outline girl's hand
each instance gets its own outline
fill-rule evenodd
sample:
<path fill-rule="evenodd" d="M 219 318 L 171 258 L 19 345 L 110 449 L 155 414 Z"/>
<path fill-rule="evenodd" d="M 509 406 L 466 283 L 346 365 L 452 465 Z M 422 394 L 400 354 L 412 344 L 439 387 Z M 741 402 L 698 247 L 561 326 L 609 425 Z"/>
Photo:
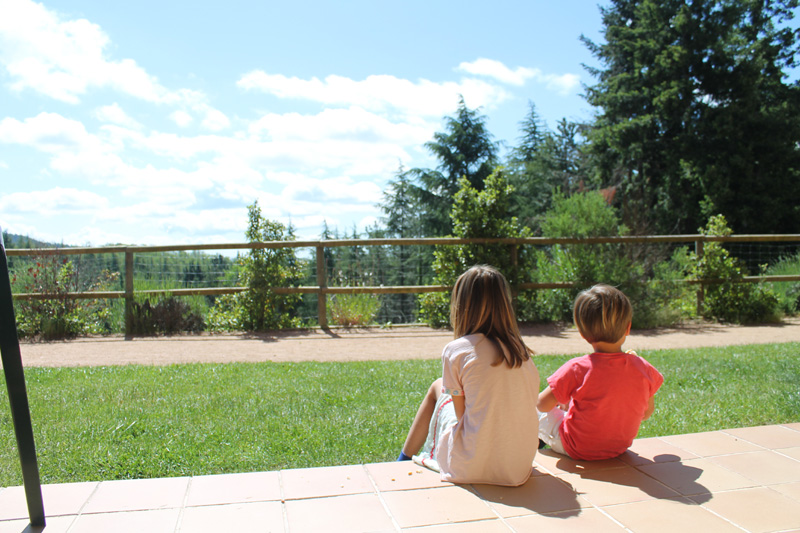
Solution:
<path fill-rule="evenodd" d="M 558 404 L 557 407 L 562 410 L 566 412 L 569 408 L 569 405 L 567 404 Z"/>

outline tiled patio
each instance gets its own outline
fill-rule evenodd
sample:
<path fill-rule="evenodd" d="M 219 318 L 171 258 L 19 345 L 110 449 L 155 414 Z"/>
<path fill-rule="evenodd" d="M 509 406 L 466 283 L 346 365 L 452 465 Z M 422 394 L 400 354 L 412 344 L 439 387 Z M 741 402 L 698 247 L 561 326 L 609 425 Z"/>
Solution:
<path fill-rule="evenodd" d="M 43 486 L 48 533 L 111 532 L 237 532 L 241 531 L 302 532 L 388 532 L 393 531 L 478 533 L 543 531 L 632 532 L 800 531 L 800 423 L 636 440 L 628 453 L 616 459 L 593 463 L 573 462 L 546 451 L 537 455 L 532 478 L 522 487 L 510 488 L 482 485 L 457 486 L 440 482 L 438 475 L 411 463 L 388 463 L 224 475 L 128 481 L 108 481 Z M 0 533 L 23 533 L 29 525 L 22 487 L 0 488 Z"/>

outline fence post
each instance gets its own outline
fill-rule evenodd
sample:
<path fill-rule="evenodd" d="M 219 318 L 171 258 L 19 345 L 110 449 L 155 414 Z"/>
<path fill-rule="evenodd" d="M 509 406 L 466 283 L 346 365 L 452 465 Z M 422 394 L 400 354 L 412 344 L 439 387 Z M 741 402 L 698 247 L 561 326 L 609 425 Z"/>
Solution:
<path fill-rule="evenodd" d="M 323 244 L 316 247 L 316 264 L 317 284 L 319 288 L 318 297 L 318 322 L 321 329 L 328 329 L 326 303 L 326 291 L 327 287 L 326 270 Z"/>
<path fill-rule="evenodd" d="M 704 302 L 704 285 L 701 279 L 696 294 L 696 310 L 698 317 L 702 316 L 703 312 Z M 695 248 L 696 256 L 698 263 L 702 260 L 704 252 L 704 242 L 701 240 L 697 240 L 695 243 Z"/>
<path fill-rule="evenodd" d="M 515 304 L 519 293 L 519 290 L 516 281 L 520 279 L 518 268 L 518 245 L 512 244 L 510 247 L 510 256 L 512 267 L 512 272 L 508 273 L 515 281 L 511 289 L 512 295 L 512 299 Z"/>
<path fill-rule="evenodd" d="M 134 272 L 133 251 L 126 247 L 125 252 L 125 333 L 126 339 L 131 340 L 133 333 L 133 320 L 134 286 L 133 280 L 134 278 Z"/>

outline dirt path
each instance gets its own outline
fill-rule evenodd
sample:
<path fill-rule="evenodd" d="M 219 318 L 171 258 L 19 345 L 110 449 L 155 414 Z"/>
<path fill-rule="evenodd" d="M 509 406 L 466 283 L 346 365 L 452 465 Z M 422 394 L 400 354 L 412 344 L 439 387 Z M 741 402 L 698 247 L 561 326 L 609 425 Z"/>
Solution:
<path fill-rule="evenodd" d="M 388 360 L 399 359 L 438 359 L 444 345 L 452 339 L 452 332 L 421 327 L 398 327 L 390 329 L 334 330 L 327 332 L 316 330 L 285 332 L 260 335 L 210 335 L 125 339 L 120 336 L 76 339 L 72 341 L 43 343 L 21 343 L 24 366 L 93 366 L 135 364 L 160 365 L 195 362 L 322 361 Z M 800 342 L 800 319 L 794 318 L 775 325 L 745 326 L 725 326 L 717 324 L 699 324 L 670 328 L 633 331 L 624 348 L 643 351 L 656 349 L 789 342 Z M 539 354 L 584 354 L 588 346 L 579 336 L 576 329 L 554 325 L 525 326 L 522 331 L 526 342 Z"/>

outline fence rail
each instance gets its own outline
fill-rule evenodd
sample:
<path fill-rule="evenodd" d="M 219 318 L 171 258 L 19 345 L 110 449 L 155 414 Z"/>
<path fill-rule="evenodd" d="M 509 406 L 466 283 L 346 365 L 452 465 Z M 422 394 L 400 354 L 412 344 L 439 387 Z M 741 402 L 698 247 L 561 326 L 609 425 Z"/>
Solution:
<path fill-rule="evenodd" d="M 678 235 L 626 236 L 578 238 L 486 238 L 472 239 L 450 238 L 390 239 L 355 239 L 202 244 L 188 245 L 82 247 L 56 248 L 18 249 L 6 249 L 7 256 L 84 255 L 121 253 L 125 256 L 124 291 L 94 291 L 61 293 L 58 298 L 89 299 L 125 299 L 126 334 L 132 332 L 132 308 L 135 296 L 168 294 L 178 296 L 232 294 L 249 290 L 245 287 L 191 288 L 134 291 L 134 255 L 138 253 L 287 248 L 313 248 L 315 251 L 317 286 L 272 287 L 276 294 L 318 294 L 318 322 L 321 327 L 327 327 L 326 294 L 413 294 L 450 291 L 452 287 L 439 285 L 328 287 L 324 255 L 325 248 L 356 246 L 419 246 L 481 244 L 501 244 L 510 246 L 510 252 L 515 258 L 519 246 L 543 246 L 577 244 L 661 244 L 694 243 L 697 254 L 702 257 L 705 242 L 747 243 L 762 242 L 800 243 L 800 234 L 778 235 L 732 235 L 728 236 Z M 782 275 L 778 276 L 745 276 L 739 282 L 751 283 L 762 282 L 800 282 L 800 275 Z M 548 283 L 526 283 L 516 286 L 515 290 L 559 289 L 576 287 L 573 282 L 552 282 Z M 727 281 L 710 279 L 685 279 L 678 281 L 698 285 L 698 308 L 702 307 L 704 286 Z M 18 300 L 34 300 L 53 299 L 55 295 L 39 293 L 17 293 L 12 296 Z"/>

